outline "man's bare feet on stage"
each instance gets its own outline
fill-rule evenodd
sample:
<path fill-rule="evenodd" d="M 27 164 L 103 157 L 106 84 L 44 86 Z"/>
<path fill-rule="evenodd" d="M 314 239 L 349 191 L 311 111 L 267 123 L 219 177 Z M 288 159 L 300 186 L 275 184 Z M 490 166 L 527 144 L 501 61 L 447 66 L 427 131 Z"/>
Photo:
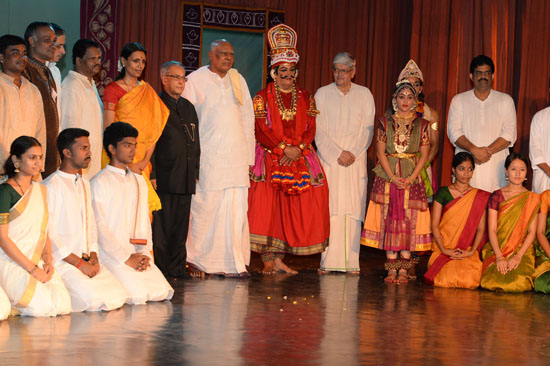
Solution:
<path fill-rule="evenodd" d="M 204 272 L 198 268 L 193 265 L 188 263 L 187 265 L 189 274 L 192 278 L 199 278 L 204 279 L 206 276 L 205 272 Z"/>
<path fill-rule="evenodd" d="M 274 270 L 280 272 L 282 272 L 290 274 L 297 274 L 298 272 L 292 269 L 285 264 L 280 258 L 276 258 L 274 261 Z"/>
<path fill-rule="evenodd" d="M 268 274 L 266 275 L 274 274 L 275 272 L 274 266 L 274 262 L 272 261 L 268 261 L 270 262 L 264 262 L 264 267 L 261 272 L 263 274 Z"/>

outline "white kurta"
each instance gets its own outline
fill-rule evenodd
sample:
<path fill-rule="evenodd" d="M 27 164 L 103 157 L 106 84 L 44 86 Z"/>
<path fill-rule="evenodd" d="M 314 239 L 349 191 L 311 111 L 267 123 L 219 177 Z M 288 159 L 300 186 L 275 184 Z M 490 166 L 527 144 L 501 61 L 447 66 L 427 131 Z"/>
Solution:
<path fill-rule="evenodd" d="M 333 83 L 319 89 L 315 95 L 316 105 L 320 113 L 317 117 L 317 128 L 315 140 L 320 158 L 326 174 L 329 188 L 330 228 L 329 248 L 322 254 L 321 268 L 326 270 L 343 271 L 359 271 L 359 261 L 361 222 L 365 216 L 367 188 L 367 150 L 372 141 L 374 126 L 375 106 L 373 97 L 369 89 L 353 83 L 348 93 L 344 94 Z M 344 150 L 349 151 L 355 155 L 356 159 L 354 163 L 348 167 L 344 167 L 338 164 L 337 159 Z"/>
<path fill-rule="evenodd" d="M 140 253 L 151 257 L 152 245 L 152 235 L 147 198 L 148 192 L 147 185 L 143 177 L 132 172 L 128 169 L 124 170 L 108 165 L 91 180 L 92 202 L 97 225 L 99 249 L 99 254 L 103 264 L 120 280 L 130 295 L 129 303 L 136 304 L 143 304 L 147 301 L 157 301 L 168 300 L 172 298 L 174 291 L 151 258 L 151 267 L 141 273 L 124 263 L 134 253 Z M 130 243 L 131 238 L 148 240 L 146 245 L 135 245 Z"/>
<path fill-rule="evenodd" d="M 246 271 L 250 256 L 249 232 L 247 214 L 247 189 L 249 185 L 249 166 L 253 165 L 255 156 L 254 118 L 252 100 L 245 79 L 239 74 L 240 85 L 243 99 L 243 105 L 239 104 L 234 94 L 229 75 L 222 78 L 204 66 L 189 75 L 183 96 L 195 105 L 201 127 L 199 134 L 201 146 L 200 170 L 196 193 L 192 199 L 190 233 L 187 241 L 188 261 L 208 273 L 240 273 Z"/>
<path fill-rule="evenodd" d="M 510 148 L 515 143 L 517 136 L 516 112 L 513 99 L 507 94 L 492 90 L 487 98 L 483 101 L 479 100 L 472 90 L 453 96 L 449 109 L 447 131 L 449 139 L 455 147 L 455 154 L 464 150 L 456 145 L 456 141 L 459 137 L 464 136 L 477 147 L 487 147 L 500 137 L 510 142 Z M 470 183 L 473 187 L 492 192 L 506 185 L 504 166 L 505 160 L 509 153 L 507 147 L 492 156 L 488 162 L 476 166 Z"/>
<path fill-rule="evenodd" d="M 56 101 L 58 114 L 59 116 L 59 121 L 61 121 L 61 117 L 62 113 L 60 107 L 60 93 L 62 86 L 62 80 L 61 73 L 59 69 L 56 65 L 58 63 L 50 61 L 47 64 L 47 65 L 51 73 L 55 83 L 56 89 L 54 92 L 52 89 L 52 96 Z M 61 127 L 60 130 L 61 132 Z"/>
<path fill-rule="evenodd" d="M 530 158 L 533 170 L 533 192 L 540 193 L 550 189 L 550 179 L 542 169 L 537 166 L 540 164 L 545 163 L 550 165 L 550 106 L 534 114 L 530 128 L 529 151 L 529 158 Z"/>
<path fill-rule="evenodd" d="M 94 80 L 90 81 L 87 77 L 74 71 L 70 71 L 63 81 L 60 94 L 61 126 L 61 130 L 68 128 L 81 128 L 87 130 L 90 134 L 89 138 L 91 147 L 92 159 L 88 168 L 83 171 L 83 176 L 89 180 L 101 170 L 102 139 L 103 131 L 103 105 L 99 96 Z"/>
<path fill-rule="evenodd" d="M 100 272 L 91 279 L 74 266 L 63 260 L 72 253 L 80 258 L 84 254 L 88 255 L 92 252 L 98 253 L 97 232 L 95 218 L 91 202 L 91 191 L 89 182 L 79 175 L 69 174 L 58 170 L 46 178 L 42 183 L 48 187 L 49 232 L 53 250 L 54 266 L 61 276 L 71 296 L 72 312 L 88 311 L 111 310 L 121 307 L 126 301 L 129 295 L 123 286 L 106 267 L 100 264 Z"/>
<path fill-rule="evenodd" d="M 38 88 L 23 77 L 21 77 L 21 87 L 17 87 L 13 82 L 13 78 L 0 71 L 0 173 L 2 173 L 4 164 L 9 154 L 11 143 L 18 137 L 23 135 L 35 137 L 41 144 L 44 152 L 46 148 L 46 133 L 44 112 L 42 99 Z"/>

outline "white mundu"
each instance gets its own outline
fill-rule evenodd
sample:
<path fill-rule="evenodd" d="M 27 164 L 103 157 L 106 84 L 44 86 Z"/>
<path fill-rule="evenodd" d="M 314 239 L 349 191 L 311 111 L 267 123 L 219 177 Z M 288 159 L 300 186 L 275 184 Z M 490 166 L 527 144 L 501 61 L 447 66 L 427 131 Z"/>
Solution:
<path fill-rule="evenodd" d="M 44 152 L 46 148 L 46 132 L 44 112 L 42 98 L 37 87 L 30 82 L 25 78 L 21 76 L 21 86 L 19 87 L 14 84 L 14 79 L 5 73 L 0 72 L 0 174 L 3 170 L 4 164 L 9 155 L 11 143 L 18 137 L 24 135 L 34 137 L 41 143 Z"/>
<path fill-rule="evenodd" d="M 32 276 L 26 270 L 13 260 L 0 248 L 0 285 L 5 291 L 13 307 L 23 315 L 30 316 L 52 316 L 71 313 L 71 301 L 70 296 L 59 274 L 56 271 L 48 282 L 42 283 Z M 8 221 L 8 235 L 22 253 L 33 263 L 42 269 L 43 263 L 41 257 L 47 239 L 48 216 L 46 187 L 34 181 L 23 197 L 9 210 Z M 13 189 L 7 184 L 3 184 L 3 197 L 6 189 Z"/>
<path fill-rule="evenodd" d="M 9 316 L 11 311 L 11 307 L 9 299 L 3 289 L 0 286 L 0 320 L 4 320 L 5 319 Z"/>
<path fill-rule="evenodd" d="M 157 301 L 168 300 L 172 298 L 174 291 L 158 268 L 153 262 L 151 255 L 152 247 L 152 235 L 148 204 L 148 190 L 147 185 L 143 177 L 130 171 L 108 165 L 91 180 L 92 202 L 97 225 L 99 248 L 99 254 L 103 264 L 121 281 L 129 294 L 128 304 L 143 304 L 148 301 Z M 140 272 L 129 266 L 124 262 L 134 253 L 139 253 L 149 256 L 151 265 L 147 270 Z M 135 245 L 130 243 L 130 239 L 146 239 L 146 245 Z"/>
<path fill-rule="evenodd" d="M 537 166 L 540 164 L 545 163 L 550 165 L 550 107 L 548 107 L 535 114 L 532 120 L 530 129 L 529 150 L 529 157 L 531 161 L 533 172 L 533 192 L 540 193 L 550 189 L 550 179 L 542 169 Z"/>
<path fill-rule="evenodd" d="M 507 94 L 492 90 L 487 98 L 483 101 L 479 100 L 472 90 L 458 94 L 452 99 L 449 109 L 447 130 L 449 139 L 455 147 L 455 154 L 464 150 L 456 145 L 456 141 L 459 137 L 464 136 L 477 147 L 487 147 L 500 137 L 510 142 L 508 147 L 494 154 L 488 162 L 476 166 L 470 183 L 473 187 L 492 192 L 506 185 L 504 166 L 505 160 L 509 153 L 508 148 L 515 143 L 517 136 L 516 112 L 513 99 Z"/>
<path fill-rule="evenodd" d="M 100 98 L 94 80 L 90 81 L 86 76 L 71 70 L 63 81 L 60 93 L 60 109 L 61 113 L 60 130 L 71 128 L 81 128 L 87 130 L 90 134 L 89 138 L 92 155 L 92 159 L 88 168 L 83 169 L 83 176 L 89 180 L 101 169 L 102 139 L 103 130 L 103 105 Z"/>
<path fill-rule="evenodd" d="M 204 66 L 189 75 L 188 81 L 182 96 L 194 104 L 200 123 L 200 136 L 201 151 L 199 180 L 191 206 L 191 221 L 187 244 L 187 261 L 206 273 L 240 273 L 245 272 L 250 259 L 250 243 L 247 213 L 248 206 L 249 168 L 254 162 L 254 118 L 252 102 L 245 79 L 234 70 L 230 70 L 223 78 L 209 70 L 208 66 Z"/>
<path fill-rule="evenodd" d="M 317 128 L 315 140 L 323 167 L 327 177 L 329 188 L 330 229 L 329 246 L 322 254 L 321 263 L 321 269 L 331 271 L 359 271 L 359 258 L 361 231 L 361 223 L 365 216 L 367 188 L 367 150 L 372 141 L 374 126 L 375 106 L 373 97 L 368 88 L 352 83 L 347 95 L 343 93 L 332 83 L 319 89 L 315 95 L 316 105 L 319 111 L 316 124 Z M 343 150 L 353 153 L 356 162 L 347 167 L 341 166 L 337 161 Z"/>
<path fill-rule="evenodd" d="M 48 228 L 52 245 L 54 264 L 55 269 L 61 276 L 71 296 L 72 312 L 108 310 L 116 309 L 124 305 L 129 295 L 118 279 L 100 262 L 100 272 L 91 278 L 72 265 L 62 260 L 71 254 L 78 256 L 88 255 L 92 252 L 98 253 L 97 232 L 95 218 L 91 202 L 91 193 L 89 181 L 79 175 L 70 174 L 57 170 L 42 183 L 48 187 L 48 199 L 49 221 Z"/>

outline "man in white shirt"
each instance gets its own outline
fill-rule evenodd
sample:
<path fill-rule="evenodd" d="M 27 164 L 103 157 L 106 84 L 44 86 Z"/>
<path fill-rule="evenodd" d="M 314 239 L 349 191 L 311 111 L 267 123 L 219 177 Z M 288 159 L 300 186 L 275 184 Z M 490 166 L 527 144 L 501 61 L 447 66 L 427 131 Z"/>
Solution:
<path fill-rule="evenodd" d="M 69 71 L 62 84 L 60 96 L 61 104 L 61 129 L 74 127 L 84 129 L 90 132 L 90 142 L 93 159 L 87 168 L 83 169 L 82 175 L 89 180 L 101 169 L 102 140 L 103 128 L 103 105 L 98 93 L 93 77 L 101 71 L 101 56 L 98 44 L 94 41 L 86 39 L 80 39 L 74 44 L 72 55 L 74 70 Z"/>
<path fill-rule="evenodd" d="M 529 151 L 529 155 L 533 170 L 533 192 L 540 193 L 550 189 L 550 106 L 537 112 L 533 117 L 530 128 Z"/>
<path fill-rule="evenodd" d="M 65 49 L 66 39 L 65 30 L 55 23 L 50 23 L 50 25 L 54 31 L 56 38 L 53 57 L 48 63 L 48 67 L 50 70 L 55 81 L 58 94 L 61 89 L 62 80 L 61 73 L 60 69 L 57 67 L 57 63 L 63 58 L 66 53 L 66 47 Z M 58 99 L 58 112 L 59 110 L 59 97 Z"/>
<path fill-rule="evenodd" d="M 92 202 L 97 225 L 100 255 L 104 264 L 122 283 L 129 293 L 129 304 L 143 304 L 149 301 L 159 301 L 172 299 L 174 291 L 153 261 L 151 253 L 153 245 L 148 203 L 148 188 L 144 178 L 128 169 L 128 165 L 133 162 L 136 150 L 138 131 L 128 123 L 116 122 L 105 129 L 103 143 L 110 160 L 109 164 L 91 180 Z"/>
<path fill-rule="evenodd" d="M 199 180 L 191 206 L 191 224 L 187 242 L 187 259 L 192 275 L 201 275 L 205 272 L 231 276 L 238 275 L 246 276 L 250 257 L 250 238 L 247 214 L 248 204 L 249 168 L 254 162 L 254 115 L 251 97 L 245 80 L 235 69 L 231 69 L 234 59 L 233 47 L 225 39 L 212 42 L 209 54 L 210 65 L 202 67 L 189 75 L 187 84 L 182 96 L 192 102 L 197 112 L 201 128 L 199 133 L 201 152 Z"/>
<path fill-rule="evenodd" d="M 41 96 L 38 88 L 21 75 L 27 66 L 27 52 L 24 40 L 20 37 L 8 34 L 0 37 L 0 63 L 2 67 L 0 74 L 0 175 L 4 169 L 4 164 L 9 154 L 11 143 L 18 137 L 23 135 L 35 137 L 45 149 L 46 143 L 46 131 L 44 113 Z"/>
<path fill-rule="evenodd" d="M 367 150 L 371 143 L 374 129 L 375 103 L 371 92 L 365 87 L 352 83 L 356 70 L 356 61 L 349 53 L 345 52 L 336 55 L 333 61 L 333 74 L 335 82 L 320 88 L 315 95 L 316 105 L 320 113 L 317 117 L 317 129 L 315 139 L 319 155 L 327 177 L 329 188 L 330 228 L 329 247 L 322 253 L 320 273 L 332 271 L 359 273 L 359 259 L 361 232 L 361 223 L 365 216 L 368 174 L 367 176 Z"/>
<path fill-rule="evenodd" d="M 470 66 L 470 77 L 475 87 L 471 90 L 457 95 L 452 99 L 449 110 L 447 131 L 449 139 L 455 147 L 455 153 L 462 151 L 469 151 L 474 157 L 476 167 L 470 183 L 473 187 L 492 192 L 506 185 L 504 162 L 509 153 L 508 148 L 515 143 L 517 136 L 516 112 L 513 99 L 509 95 L 491 89 L 495 69 L 493 61 L 485 55 L 479 55 L 472 60 Z"/>
<path fill-rule="evenodd" d="M 105 266 L 101 265 L 98 255 L 97 228 L 91 202 L 90 182 L 79 174 L 80 170 L 86 168 L 91 160 L 90 145 L 87 130 L 71 128 L 62 131 L 57 140 L 57 145 L 62 161 L 58 170 L 46 178 L 43 183 L 47 188 L 49 218 L 48 225 L 48 232 L 52 243 L 53 251 L 54 267 L 60 274 L 71 296 L 72 312 L 111 310 L 121 307 L 127 300 L 128 294 L 124 287 Z"/>

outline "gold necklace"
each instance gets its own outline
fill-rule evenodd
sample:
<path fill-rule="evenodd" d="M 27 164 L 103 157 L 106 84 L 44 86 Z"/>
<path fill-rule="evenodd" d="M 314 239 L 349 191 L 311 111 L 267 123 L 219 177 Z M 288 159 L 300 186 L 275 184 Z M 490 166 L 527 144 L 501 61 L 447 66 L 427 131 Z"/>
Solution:
<path fill-rule="evenodd" d="M 468 192 L 471 188 L 468 184 L 468 187 L 463 191 L 459 190 L 457 186 L 456 187 L 456 183 L 452 183 L 454 184 L 452 185 L 454 189 L 458 192 L 459 192 L 461 198 L 464 194 Z"/>
<path fill-rule="evenodd" d="M 124 83 L 125 87 L 124 89 L 128 92 L 132 90 L 134 88 L 139 84 L 139 80 L 138 79 L 136 83 L 135 83 L 133 87 L 130 87 L 125 81 L 123 77 L 122 79 L 120 80 Z"/>
<path fill-rule="evenodd" d="M 292 91 L 291 108 L 289 109 L 286 108 L 283 103 L 279 87 L 276 82 L 274 82 L 276 95 L 276 100 L 280 115 L 282 119 L 288 121 L 293 120 L 296 114 L 297 108 L 297 91 L 295 85 L 292 86 Z"/>

